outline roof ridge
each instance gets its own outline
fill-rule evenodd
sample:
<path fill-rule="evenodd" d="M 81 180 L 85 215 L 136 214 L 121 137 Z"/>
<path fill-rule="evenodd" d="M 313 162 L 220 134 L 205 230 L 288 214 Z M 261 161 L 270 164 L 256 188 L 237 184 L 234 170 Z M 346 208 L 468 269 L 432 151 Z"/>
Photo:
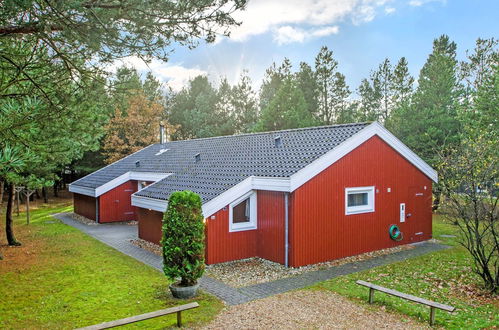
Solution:
<path fill-rule="evenodd" d="M 289 132 L 305 130 L 321 129 L 346 126 L 364 125 L 368 125 L 374 122 L 372 121 L 366 121 L 364 122 L 358 122 L 339 124 L 335 124 L 318 126 L 314 126 L 298 128 L 287 129 L 274 131 L 269 131 L 249 133 L 244 133 L 238 134 L 217 136 L 211 137 L 199 138 L 180 140 L 170 141 L 163 144 L 165 144 L 182 142 L 187 141 L 195 141 L 215 139 L 219 139 L 231 137 L 254 136 L 259 135 L 280 133 L 283 132 Z M 161 145 L 161 143 L 157 143 L 153 145 Z"/>

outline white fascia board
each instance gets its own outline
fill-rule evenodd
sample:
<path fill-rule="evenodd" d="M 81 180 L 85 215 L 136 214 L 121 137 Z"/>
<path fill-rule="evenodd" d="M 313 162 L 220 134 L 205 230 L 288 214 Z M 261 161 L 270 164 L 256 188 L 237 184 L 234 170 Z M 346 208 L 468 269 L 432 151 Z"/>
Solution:
<path fill-rule="evenodd" d="M 251 177 L 252 190 L 266 190 L 273 191 L 290 192 L 290 178 L 262 177 Z"/>
<path fill-rule="evenodd" d="M 69 191 L 75 193 L 84 195 L 92 197 L 96 197 L 95 194 L 95 189 L 93 188 L 80 186 L 72 184 L 70 184 L 69 187 Z"/>
<path fill-rule="evenodd" d="M 202 205 L 203 216 L 206 218 L 215 213 L 235 200 L 252 190 L 252 181 L 253 177 L 249 177 L 228 190 L 206 203 Z"/>
<path fill-rule="evenodd" d="M 398 152 L 411 163 L 421 171 L 433 181 L 438 184 L 438 173 L 429 165 L 404 144 L 395 136 L 380 124 L 377 121 L 370 125 L 377 127 L 376 128 L 376 134 Z"/>
<path fill-rule="evenodd" d="M 138 207 L 152 210 L 164 213 L 166 210 L 168 203 L 167 201 L 163 200 L 139 196 L 132 194 L 131 199 L 131 204 L 134 206 Z"/>
<path fill-rule="evenodd" d="M 315 176 L 355 149 L 374 135 L 378 136 L 416 167 L 432 180 L 438 182 L 438 173 L 426 163 L 379 123 L 374 122 L 368 126 L 349 138 L 345 141 L 290 177 L 290 192 L 295 190 Z"/>
<path fill-rule="evenodd" d="M 167 177 L 173 173 L 168 173 L 148 172 L 137 172 L 131 171 L 130 174 L 130 180 L 145 181 L 149 181 L 156 182 L 161 180 Z"/>
<path fill-rule="evenodd" d="M 101 195 L 128 181 L 132 180 L 145 181 L 152 181 L 156 182 L 165 178 L 172 174 L 170 173 L 146 172 L 135 172 L 131 171 L 125 173 L 110 181 L 102 185 L 95 189 L 95 195 L 96 197 Z"/>
<path fill-rule="evenodd" d="M 95 195 L 96 197 L 101 195 L 128 181 L 130 180 L 129 177 L 129 173 L 131 172 L 127 172 L 106 183 L 100 186 L 95 189 Z"/>
<path fill-rule="evenodd" d="M 375 134 L 376 127 L 371 124 L 346 140 L 342 143 L 291 176 L 290 179 L 291 191 L 295 190 L 315 176 L 330 166 L 366 141 Z"/>
<path fill-rule="evenodd" d="M 107 168 L 117 163 L 122 161 L 127 158 L 132 156 L 133 155 L 142 151 L 155 145 L 156 144 L 152 144 L 148 146 L 129 155 L 108 165 L 104 166 L 104 167 L 81 178 L 73 182 L 72 184 L 76 184 L 77 182 L 81 180 L 98 172 L 102 171 Z"/>

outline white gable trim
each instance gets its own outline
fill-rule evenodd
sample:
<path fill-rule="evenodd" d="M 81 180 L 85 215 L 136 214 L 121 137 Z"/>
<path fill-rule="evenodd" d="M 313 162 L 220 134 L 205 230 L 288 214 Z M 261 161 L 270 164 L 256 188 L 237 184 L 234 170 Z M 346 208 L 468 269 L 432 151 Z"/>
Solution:
<path fill-rule="evenodd" d="M 102 185 L 94 189 L 94 188 L 79 186 L 73 183 L 69 185 L 69 191 L 72 192 L 89 196 L 93 197 L 97 197 L 105 193 L 126 182 L 131 180 L 144 181 L 152 181 L 156 182 L 163 179 L 172 174 L 172 173 L 145 172 L 139 172 L 129 171 Z"/>
<path fill-rule="evenodd" d="M 70 184 L 69 187 L 69 191 L 75 193 L 93 197 L 95 197 L 95 190 L 96 189 L 87 187 L 72 185 L 74 184 Z"/>
<path fill-rule="evenodd" d="M 164 213 L 166 210 L 168 203 L 168 201 L 151 198 L 140 196 L 136 196 L 132 193 L 131 200 L 131 204 L 134 206 L 147 209 L 156 211 Z"/>
<path fill-rule="evenodd" d="M 375 135 L 379 137 L 432 180 L 438 182 L 438 173 L 426 163 L 379 123 L 374 122 L 349 138 L 339 145 L 288 178 L 262 177 L 249 177 L 205 204 L 202 205 L 204 218 L 208 217 L 231 203 L 238 198 L 252 190 L 263 190 L 287 192 L 292 192 L 330 166 L 350 152 Z M 157 199 L 147 198 L 139 196 L 132 196 L 132 205 L 142 207 L 141 205 L 150 205 L 147 208 L 162 212 L 166 211 L 167 201 Z"/>

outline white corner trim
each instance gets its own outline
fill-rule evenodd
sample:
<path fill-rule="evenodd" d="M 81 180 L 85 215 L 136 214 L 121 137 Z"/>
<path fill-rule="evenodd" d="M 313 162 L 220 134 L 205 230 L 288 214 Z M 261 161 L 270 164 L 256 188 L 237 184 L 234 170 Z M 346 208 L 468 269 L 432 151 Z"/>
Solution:
<path fill-rule="evenodd" d="M 95 197 L 95 189 L 93 188 L 75 185 L 74 184 L 70 184 L 69 187 L 69 191 L 75 193 L 84 195 L 92 197 Z"/>
<path fill-rule="evenodd" d="M 164 213 L 166 211 L 168 204 L 168 202 L 164 200 L 157 199 L 140 196 L 136 196 L 135 194 L 132 194 L 131 199 L 131 204 L 134 206 L 138 207 L 152 210 Z"/>

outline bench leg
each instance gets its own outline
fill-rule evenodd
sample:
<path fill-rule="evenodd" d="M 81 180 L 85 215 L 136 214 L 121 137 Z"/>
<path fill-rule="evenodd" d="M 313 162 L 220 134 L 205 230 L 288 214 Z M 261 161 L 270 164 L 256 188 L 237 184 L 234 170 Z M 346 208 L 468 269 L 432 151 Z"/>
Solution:
<path fill-rule="evenodd" d="M 373 288 L 369 288 L 369 303 L 372 304 L 374 299 L 374 294 L 375 290 Z"/>
<path fill-rule="evenodd" d="M 182 326 L 181 311 L 178 311 L 177 314 L 177 326 L 180 327 Z"/>
<path fill-rule="evenodd" d="M 430 306 L 430 326 L 433 326 L 435 322 L 435 308 Z"/>

